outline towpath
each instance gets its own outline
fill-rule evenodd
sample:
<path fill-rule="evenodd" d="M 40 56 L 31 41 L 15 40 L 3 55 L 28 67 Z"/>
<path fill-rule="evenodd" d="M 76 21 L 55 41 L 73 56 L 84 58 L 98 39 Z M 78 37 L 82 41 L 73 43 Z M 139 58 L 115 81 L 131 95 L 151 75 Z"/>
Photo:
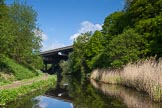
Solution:
<path fill-rule="evenodd" d="M 28 80 L 16 81 L 10 84 L 0 86 L 0 90 L 9 89 L 15 88 L 26 85 L 29 85 L 35 82 L 37 82 L 43 80 L 47 80 L 49 75 L 46 74 L 40 77 L 33 78 Z"/>

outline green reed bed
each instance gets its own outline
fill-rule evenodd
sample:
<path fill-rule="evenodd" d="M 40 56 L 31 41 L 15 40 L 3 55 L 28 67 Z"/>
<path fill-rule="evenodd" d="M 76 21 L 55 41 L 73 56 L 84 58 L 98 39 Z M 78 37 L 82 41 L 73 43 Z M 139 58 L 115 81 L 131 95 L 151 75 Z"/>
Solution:
<path fill-rule="evenodd" d="M 44 87 L 48 87 L 55 84 L 56 80 L 56 76 L 49 76 L 47 80 L 43 80 L 36 82 L 35 82 L 30 85 L 26 85 L 11 89 L 0 90 L 0 105 L 6 105 L 6 103 L 16 100 L 18 97 L 23 96 L 34 91 L 39 89 L 43 89 Z"/>
<path fill-rule="evenodd" d="M 162 60 L 157 61 L 153 58 L 152 58 L 150 59 L 149 59 L 132 64 L 128 64 L 121 70 L 109 70 L 97 69 L 93 71 L 90 77 L 90 78 L 101 81 L 102 82 L 114 84 L 120 84 L 125 86 L 132 87 L 140 91 L 143 91 L 149 94 L 150 98 L 155 101 L 159 101 L 158 102 L 162 101 Z"/>

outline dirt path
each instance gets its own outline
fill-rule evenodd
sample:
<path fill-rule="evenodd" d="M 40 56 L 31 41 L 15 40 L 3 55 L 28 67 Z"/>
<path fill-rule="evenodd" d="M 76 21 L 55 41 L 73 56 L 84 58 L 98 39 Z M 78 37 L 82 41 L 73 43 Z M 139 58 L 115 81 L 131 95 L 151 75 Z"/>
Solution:
<path fill-rule="evenodd" d="M 26 85 L 29 85 L 35 82 L 37 82 L 41 80 L 47 80 L 48 79 L 48 75 L 43 75 L 43 76 L 39 78 L 35 78 L 30 80 L 24 81 L 16 81 L 10 84 L 5 85 L 1 86 L 0 85 L 0 90 L 9 89 L 15 88 Z"/>

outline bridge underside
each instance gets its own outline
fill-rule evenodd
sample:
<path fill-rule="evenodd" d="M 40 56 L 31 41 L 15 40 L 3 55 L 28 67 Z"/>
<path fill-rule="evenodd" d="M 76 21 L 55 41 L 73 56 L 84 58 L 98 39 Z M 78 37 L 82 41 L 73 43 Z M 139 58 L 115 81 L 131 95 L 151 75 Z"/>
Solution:
<path fill-rule="evenodd" d="M 59 64 L 61 60 L 66 60 L 69 58 L 67 56 L 55 55 L 50 55 L 52 56 L 43 57 L 44 63 L 44 72 L 46 72 L 52 74 L 56 72 L 57 71 L 59 71 L 59 67 L 60 69 Z M 50 68 L 46 65 L 51 64 L 51 67 Z"/>
<path fill-rule="evenodd" d="M 61 60 L 66 60 L 68 59 L 68 55 L 71 51 L 72 53 L 73 48 L 72 50 L 72 46 L 67 46 L 69 47 L 65 47 L 61 48 L 48 51 L 42 52 L 41 55 L 42 55 L 44 64 L 43 71 L 48 73 L 50 74 L 54 74 L 55 72 L 59 72 L 60 74 L 61 69 L 60 71 L 60 67 L 59 64 Z M 52 66 L 48 67 L 48 65 L 49 64 Z"/>

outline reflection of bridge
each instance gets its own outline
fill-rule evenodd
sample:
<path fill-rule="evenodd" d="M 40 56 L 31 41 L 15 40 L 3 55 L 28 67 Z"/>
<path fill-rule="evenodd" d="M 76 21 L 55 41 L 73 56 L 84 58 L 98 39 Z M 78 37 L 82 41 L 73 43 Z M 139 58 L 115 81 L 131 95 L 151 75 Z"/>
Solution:
<path fill-rule="evenodd" d="M 56 87 L 54 88 L 56 89 L 50 89 L 46 92 L 44 96 L 51 98 L 58 99 L 56 100 L 61 100 L 66 102 L 73 103 L 73 99 L 69 96 L 68 87 L 68 85 L 64 84 L 65 85 L 60 85 L 60 83 L 57 83 Z"/>
<path fill-rule="evenodd" d="M 67 60 L 68 58 L 68 54 L 73 51 L 73 46 L 68 46 L 60 48 L 59 48 L 47 51 L 41 52 L 40 54 L 42 55 L 44 64 L 44 69 L 42 69 L 46 72 L 53 73 L 59 68 L 59 65 L 58 65 L 61 60 Z M 50 69 L 47 69 L 47 64 L 51 64 L 51 65 Z"/>

